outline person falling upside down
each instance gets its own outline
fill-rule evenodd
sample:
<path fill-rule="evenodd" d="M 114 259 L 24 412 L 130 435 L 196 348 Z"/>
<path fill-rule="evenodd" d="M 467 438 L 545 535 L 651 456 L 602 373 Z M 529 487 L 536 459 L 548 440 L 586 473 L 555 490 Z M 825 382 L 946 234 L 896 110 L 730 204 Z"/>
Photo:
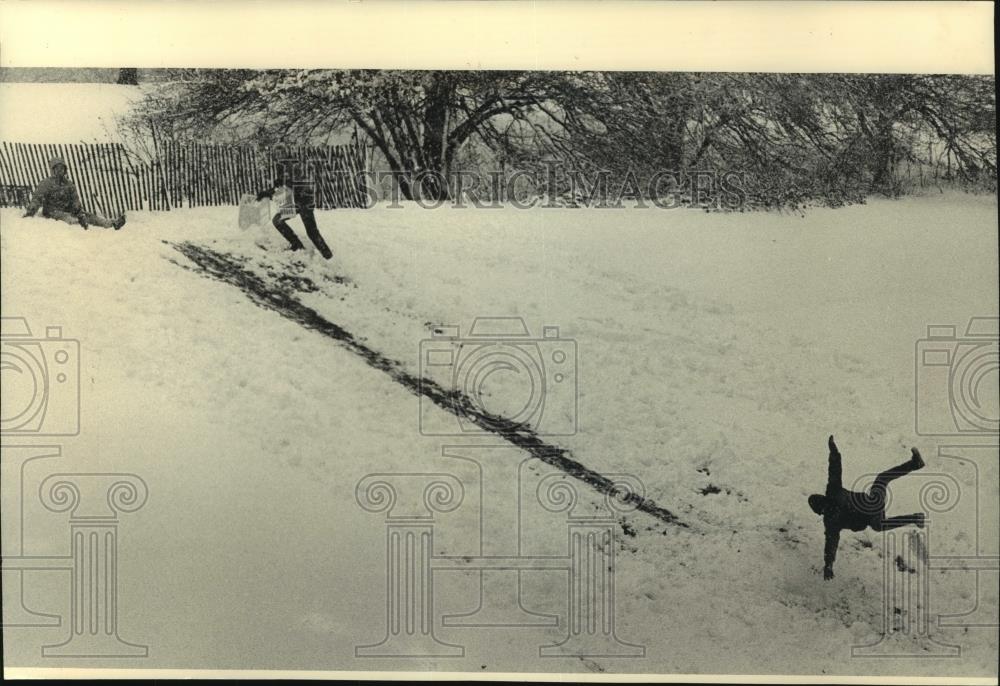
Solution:
<path fill-rule="evenodd" d="M 289 243 L 292 251 L 303 249 L 304 245 L 285 220 L 297 214 L 301 217 L 309 238 L 326 260 L 332 259 L 332 252 L 318 230 L 313 210 L 315 199 L 312 181 L 295 179 L 292 163 L 278 163 L 277 168 L 277 175 L 272 185 L 258 193 L 256 197 L 258 201 L 268 198 L 275 198 L 275 192 L 281 190 L 281 197 L 275 200 L 279 206 L 279 211 L 272 219 L 273 225 Z"/>
<path fill-rule="evenodd" d="M 49 165 L 52 175 L 39 183 L 32 194 L 32 198 L 23 217 L 33 217 L 40 208 L 43 217 L 80 225 L 86 230 L 90 224 L 118 230 L 125 224 L 125 214 L 120 214 L 116 219 L 111 220 L 83 210 L 75 185 L 68 177 L 67 166 L 61 158 L 55 157 L 50 160 Z"/>
<path fill-rule="evenodd" d="M 926 466 L 917 448 L 912 448 L 911 458 L 906 462 L 879 474 L 867 493 L 850 491 L 843 488 L 841 456 L 832 435 L 828 439 L 829 454 L 828 479 L 825 495 L 813 494 L 808 497 L 809 506 L 817 514 L 822 516 L 825 530 L 824 565 L 824 579 L 829 580 L 834 577 L 833 571 L 841 530 L 863 531 L 869 526 L 876 531 L 884 531 L 912 524 L 923 529 L 925 517 L 923 512 L 887 518 L 885 512 L 888 485 L 892 480 Z"/>

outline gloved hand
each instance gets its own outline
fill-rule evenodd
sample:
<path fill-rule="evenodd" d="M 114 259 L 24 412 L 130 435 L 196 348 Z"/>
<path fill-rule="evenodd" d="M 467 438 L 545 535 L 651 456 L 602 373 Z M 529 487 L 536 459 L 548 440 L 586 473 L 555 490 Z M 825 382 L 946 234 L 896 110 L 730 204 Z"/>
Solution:
<path fill-rule="evenodd" d="M 29 210 L 26 210 L 24 214 L 23 213 L 22 218 L 28 218 L 33 217 L 35 213 Z"/>
<path fill-rule="evenodd" d="M 833 571 L 831 567 L 824 567 L 824 580 L 831 580 L 835 577 Z"/>
<path fill-rule="evenodd" d="M 256 195 L 256 199 L 258 202 L 266 198 L 270 198 L 273 194 L 273 190 L 261 190 Z"/>

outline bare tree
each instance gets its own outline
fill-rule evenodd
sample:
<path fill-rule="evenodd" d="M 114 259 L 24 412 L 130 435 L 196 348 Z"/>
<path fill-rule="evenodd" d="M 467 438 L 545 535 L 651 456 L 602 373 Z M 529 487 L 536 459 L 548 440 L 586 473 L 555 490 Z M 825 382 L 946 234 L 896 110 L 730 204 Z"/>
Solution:
<path fill-rule="evenodd" d="M 201 134 L 222 129 L 271 140 L 317 141 L 334 131 L 356 125 L 384 156 L 393 172 L 398 172 L 402 193 L 412 198 L 414 178 L 421 193 L 438 199 L 448 196 L 447 179 L 452 171 L 458 150 L 476 136 L 491 149 L 511 151 L 530 137 L 538 147 L 559 145 L 555 121 L 569 119 L 591 98 L 586 76 L 551 72 L 463 72 L 295 70 L 247 71 L 237 70 L 179 73 L 180 81 L 151 95 L 136 116 L 153 120 L 161 127 L 175 133 Z"/>
<path fill-rule="evenodd" d="M 661 170 L 740 170 L 776 204 L 801 194 L 837 203 L 861 199 L 870 192 L 896 193 L 895 164 L 912 156 L 917 133 L 935 138 L 956 162 L 957 175 L 968 180 L 996 178 L 995 97 L 989 79 L 962 76 L 482 71 L 285 70 L 174 70 L 171 81 L 149 94 L 132 118 L 168 137 L 195 136 L 240 141 L 314 143 L 329 141 L 332 133 L 356 128 L 382 153 L 405 197 L 446 198 L 458 155 L 471 143 L 518 167 L 530 167 L 554 158 L 584 168 L 647 176 Z"/>

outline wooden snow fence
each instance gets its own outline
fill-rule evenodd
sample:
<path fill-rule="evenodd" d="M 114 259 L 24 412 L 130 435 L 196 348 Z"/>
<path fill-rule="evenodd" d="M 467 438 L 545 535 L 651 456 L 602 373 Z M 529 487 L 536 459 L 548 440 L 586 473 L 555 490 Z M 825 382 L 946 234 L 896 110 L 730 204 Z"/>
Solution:
<path fill-rule="evenodd" d="M 58 156 L 66 162 L 70 179 L 75 183 L 85 210 L 112 216 L 127 210 L 166 210 L 183 207 L 237 205 L 242 194 L 260 191 L 274 179 L 276 162 L 293 162 L 314 187 L 315 205 L 318 209 L 367 206 L 365 175 L 369 167 L 368 151 L 364 145 L 310 146 L 276 149 L 243 146 L 158 142 L 155 154 L 149 159 L 141 159 L 120 144 L 73 144 L 59 145 L 0 142 L 0 206 L 26 206 L 34 187 L 50 174 L 48 161 Z"/>

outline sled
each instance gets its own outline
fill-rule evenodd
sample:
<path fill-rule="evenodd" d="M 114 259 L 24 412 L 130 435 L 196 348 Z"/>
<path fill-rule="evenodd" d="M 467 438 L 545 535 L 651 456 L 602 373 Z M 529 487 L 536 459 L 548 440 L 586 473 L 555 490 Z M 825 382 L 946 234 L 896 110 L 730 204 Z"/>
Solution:
<path fill-rule="evenodd" d="M 269 207 L 270 203 L 266 200 L 257 200 L 255 195 L 247 193 L 240 198 L 239 215 L 239 229 L 246 230 L 252 227 L 264 227 L 268 219 Z"/>

